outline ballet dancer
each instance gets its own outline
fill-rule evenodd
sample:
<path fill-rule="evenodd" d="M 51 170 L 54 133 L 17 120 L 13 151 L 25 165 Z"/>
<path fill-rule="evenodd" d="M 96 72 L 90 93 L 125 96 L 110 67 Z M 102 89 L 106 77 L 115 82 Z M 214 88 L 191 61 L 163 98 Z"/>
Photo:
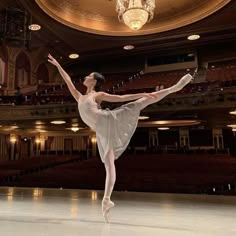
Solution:
<path fill-rule="evenodd" d="M 96 132 L 97 143 L 101 159 L 104 164 L 106 172 L 105 188 L 102 203 L 102 213 L 106 221 L 109 222 L 109 212 L 112 207 L 114 207 L 114 203 L 110 199 L 116 179 L 115 161 L 124 151 L 128 145 L 131 138 L 137 126 L 140 111 L 149 105 L 157 102 L 172 93 L 179 91 L 194 78 L 189 74 L 184 76 L 173 86 L 162 90 L 149 93 L 142 93 L 122 95 L 116 95 L 110 94 L 100 91 L 102 86 L 105 81 L 104 76 L 97 72 L 93 72 L 87 76 L 85 78 L 83 83 L 87 88 L 86 94 L 82 94 L 77 90 L 72 82 L 70 77 L 56 60 L 49 53 L 48 57 L 48 61 L 56 67 L 67 85 L 72 95 L 78 103 L 78 107 L 79 113 L 83 121 L 92 129 Z M 100 105 L 102 101 L 111 102 L 130 102 L 113 110 L 105 109 L 101 109 Z"/>

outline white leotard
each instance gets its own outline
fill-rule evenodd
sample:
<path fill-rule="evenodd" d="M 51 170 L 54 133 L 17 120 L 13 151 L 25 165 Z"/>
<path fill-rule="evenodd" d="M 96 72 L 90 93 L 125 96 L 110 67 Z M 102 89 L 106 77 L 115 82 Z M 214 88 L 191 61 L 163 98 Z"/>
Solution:
<path fill-rule="evenodd" d="M 115 159 L 116 159 L 122 154 L 127 147 L 132 136 L 137 126 L 139 114 L 140 114 L 140 104 L 136 102 L 131 102 L 113 110 L 105 109 L 101 109 L 95 101 L 95 97 L 96 93 L 92 93 L 90 94 L 81 96 L 78 102 L 78 107 L 80 115 L 83 121 L 91 128 L 96 131 L 96 135 L 97 143 L 101 159 L 104 162 L 106 155 L 110 149 L 114 149 Z"/>

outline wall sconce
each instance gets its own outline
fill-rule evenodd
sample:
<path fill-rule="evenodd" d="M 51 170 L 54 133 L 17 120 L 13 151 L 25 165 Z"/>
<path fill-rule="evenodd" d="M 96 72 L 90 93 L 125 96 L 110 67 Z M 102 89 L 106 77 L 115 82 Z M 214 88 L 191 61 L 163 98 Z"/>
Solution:
<path fill-rule="evenodd" d="M 91 141 L 92 143 L 96 143 L 96 137 L 92 137 Z"/>
<path fill-rule="evenodd" d="M 17 139 L 18 138 L 14 135 L 10 135 L 10 141 L 12 144 L 16 143 Z"/>
<path fill-rule="evenodd" d="M 36 144 L 40 144 L 41 142 L 40 138 L 36 138 L 35 142 Z"/>

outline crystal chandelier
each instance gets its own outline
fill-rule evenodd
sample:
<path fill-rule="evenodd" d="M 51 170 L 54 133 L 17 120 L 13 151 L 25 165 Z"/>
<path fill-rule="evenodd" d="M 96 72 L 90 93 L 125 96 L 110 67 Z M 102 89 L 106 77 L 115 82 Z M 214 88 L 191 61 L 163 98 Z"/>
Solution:
<path fill-rule="evenodd" d="M 155 4 L 155 0 L 117 0 L 116 9 L 118 13 L 118 17 L 119 21 L 124 22 L 130 29 L 134 30 L 138 30 L 142 28 L 142 26 L 153 19 Z"/>

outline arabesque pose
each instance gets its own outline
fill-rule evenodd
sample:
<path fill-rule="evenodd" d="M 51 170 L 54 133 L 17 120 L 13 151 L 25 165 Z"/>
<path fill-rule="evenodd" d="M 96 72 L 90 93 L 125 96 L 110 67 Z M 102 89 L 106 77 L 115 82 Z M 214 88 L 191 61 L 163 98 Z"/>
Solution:
<path fill-rule="evenodd" d="M 194 78 L 189 74 L 182 77 L 177 84 L 166 89 L 150 93 L 142 93 L 122 95 L 116 95 L 110 94 L 100 91 L 101 87 L 105 81 L 104 76 L 97 72 L 93 72 L 87 76 L 85 78 L 83 83 L 87 88 L 86 94 L 82 94 L 77 90 L 72 82 L 70 77 L 56 60 L 49 53 L 48 60 L 51 64 L 55 65 L 68 87 L 70 92 L 77 102 L 80 115 L 83 121 L 92 129 L 96 132 L 97 143 L 101 159 L 105 166 L 106 172 L 106 176 L 104 196 L 102 202 L 102 212 L 107 222 L 109 222 L 108 215 L 111 208 L 114 207 L 114 203 L 110 199 L 116 179 L 115 161 L 124 151 L 128 145 L 131 138 L 137 126 L 140 111 L 149 105 L 157 102 L 172 93 L 179 91 Z M 101 109 L 100 105 L 102 101 L 111 102 L 130 102 L 113 110 Z"/>

